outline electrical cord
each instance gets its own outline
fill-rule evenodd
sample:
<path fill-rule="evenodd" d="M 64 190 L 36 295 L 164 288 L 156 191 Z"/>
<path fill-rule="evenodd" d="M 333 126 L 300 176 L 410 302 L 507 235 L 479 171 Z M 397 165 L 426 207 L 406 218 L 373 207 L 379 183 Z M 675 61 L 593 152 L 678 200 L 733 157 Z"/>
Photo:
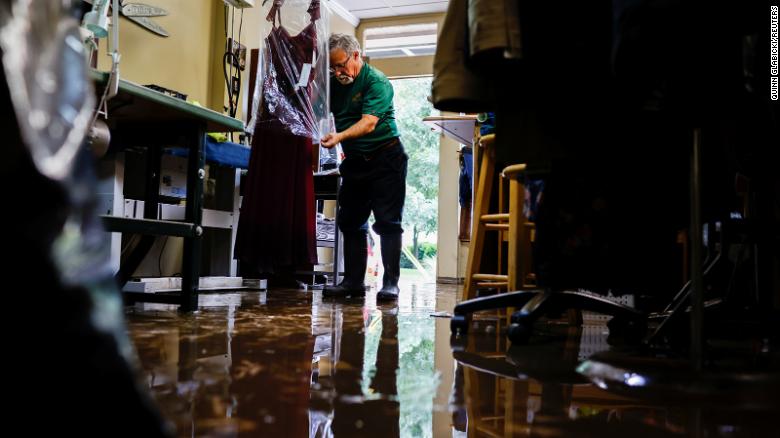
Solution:
<path fill-rule="evenodd" d="M 242 77 L 240 65 L 240 59 L 234 50 L 235 43 L 237 41 L 239 49 L 241 46 L 241 36 L 243 29 L 243 9 L 241 9 L 239 20 L 238 39 L 236 41 L 234 31 L 235 29 L 235 8 L 230 8 L 231 12 L 230 37 L 228 39 L 228 20 L 227 16 L 228 6 L 225 4 L 224 25 L 225 29 L 226 45 L 225 52 L 222 59 L 223 71 L 223 75 L 227 89 L 228 103 L 227 111 L 229 116 L 235 118 L 237 114 L 239 105 L 240 94 L 242 86 Z M 233 133 L 229 133 L 229 137 L 233 142 Z M 234 79 L 236 82 L 236 86 L 234 90 L 233 83 Z M 235 66 L 235 75 L 233 70 Z"/>
<path fill-rule="evenodd" d="M 228 75 L 227 62 L 232 62 L 232 57 L 234 56 L 230 51 L 226 51 L 223 55 L 223 61 L 222 59 L 223 69 L 223 74 L 227 90 L 228 98 L 229 99 L 228 106 L 228 114 L 232 114 L 233 110 L 233 100 L 232 89 Z"/>
<path fill-rule="evenodd" d="M 239 104 L 239 99 L 242 86 L 242 76 L 240 67 L 241 63 L 241 59 L 236 57 L 235 53 L 233 53 L 234 62 L 237 67 L 236 71 L 238 80 L 237 87 L 235 94 L 234 111 L 232 117 L 235 117 Z M 243 23 L 243 14 L 244 10 L 241 9 L 239 24 L 238 41 L 238 46 L 240 51 L 241 43 L 241 39 Z"/>
<path fill-rule="evenodd" d="M 162 277 L 162 271 L 161 262 L 162 258 L 169 236 L 165 236 L 165 239 L 161 248 L 158 258 L 158 268 L 159 276 Z"/>
<path fill-rule="evenodd" d="M 235 117 L 237 113 L 241 88 L 241 71 L 239 67 L 240 61 L 233 49 L 235 38 L 235 8 L 231 8 L 230 38 L 226 40 L 226 49 L 222 59 L 223 67 L 223 74 L 227 90 L 228 98 L 228 105 L 227 109 L 228 113 L 231 117 Z M 238 43 L 239 47 L 241 43 L 241 35 L 243 28 L 243 8 L 239 18 Z M 225 33 L 227 38 L 227 12 L 225 15 Z M 237 79 L 237 85 L 234 91 L 232 80 Z M 234 66 L 236 69 L 234 75 Z"/>
<path fill-rule="evenodd" d="M 241 40 L 243 21 L 243 14 L 244 10 L 242 8 L 241 11 L 239 25 L 238 41 L 239 47 L 241 44 Z"/>
<path fill-rule="evenodd" d="M 229 8 L 227 4 L 225 6 L 225 16 L 224 20 L 225 26 L 225 49 L 222 60 L 223 74 L 227 90 L 228 98 L 228 107 L 226 109 L 229 115 L 233 113 L 233 97 L 232 88 L 230 83 L 230 79 L 232 76 L 232 58 L 233 56 L 231 44 L 233 34 L 232 25 L 230 32 L 230 37 L 228 37 L 228 17 L 227 17 Z M 229 65 L 225 65 L 228 60 L 231 64 Z"/>
<path fill-rule="evenodd" d="M 230 42 L 228 51 L 232 54 L 233 52 L 233 43 L 235 40 L 234 32 L 235 30 L 235 7 L 231 7 L 231 23 L 230 38 Z M 233 78 L 233 64 L 231 61 L 230 66 L 230 77 Z"/>
<path fill-rule="evenodd" d="M 239 85 L 234 95 L 230 78 L 228 76 L 228 71 L 226 67 L 223 67 L 223 72 L 226 85 L 228 90 L 229 106 L 228 110 L 231 117 L 235 117 L 237 112 L 238 102 L 238 97 L 240 93 L 241 74 L 240 69 L 236 69 L 236 76 Z M 232 52 L 226 52 L 223 56 L 223 65 L 227 63 L 232 64 L 237 58 Z"/>

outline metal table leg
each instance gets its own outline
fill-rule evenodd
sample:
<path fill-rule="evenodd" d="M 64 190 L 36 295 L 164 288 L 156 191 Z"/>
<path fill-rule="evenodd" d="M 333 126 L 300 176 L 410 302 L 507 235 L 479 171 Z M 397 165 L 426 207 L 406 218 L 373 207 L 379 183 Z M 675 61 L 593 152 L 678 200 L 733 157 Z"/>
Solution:
<path fill-rule="evenodd" d="M 188 138 L 189 153 L 188 157 L 187 186 L 187 192 L 185 212 L 185 221 L 193 224 L 196 230 L 195 236 L 184 238 L 183 251 L 182 274 L 181 311 L 195 311 L 198 307 L 198 295 L 200 272 L 200 265 L 202 242 L 202 217 L 203 195 L 203 181 L 205 177 L 205 124 L 198 124 L 192 127 L 192 134 Z"/>

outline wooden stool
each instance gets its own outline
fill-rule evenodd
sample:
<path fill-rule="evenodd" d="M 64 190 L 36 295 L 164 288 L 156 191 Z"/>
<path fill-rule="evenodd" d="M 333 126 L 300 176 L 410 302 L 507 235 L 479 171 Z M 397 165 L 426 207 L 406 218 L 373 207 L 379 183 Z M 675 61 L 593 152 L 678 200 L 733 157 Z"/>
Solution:
<path fill-rule="evenodd" d="M 534 225 L 526 220 L 523 209 L 523 203 L 525 196 L 525 188 L 520 179 L 526 167 L 524 163 L 506 167 L 500 176 L 509 180 L 508 212 L 488 213 L 494 183 L 496 162 L 495 157 L 495 135 L 491 134 L 480 138 L 479 147 L 483 148 L 481 161 L 475 191 L 476 197 L 473 210 L 474 217 L 468 257 L 463 299 L 475 298 L 477 287 L 491 287 L 513 291 L 531 287 L 530 262 L 531 251 L 530 246 Z M 480 273 L 482 255 L 484 248 L 485 235 L 486 231 L 497 231 L 501 233 L 498 246 L 499 254 L 499 271 L 501 265 L 502 241 L 508 241 L 507 273 Z M 500 206 L 502 211 L 503 200 Z"/>

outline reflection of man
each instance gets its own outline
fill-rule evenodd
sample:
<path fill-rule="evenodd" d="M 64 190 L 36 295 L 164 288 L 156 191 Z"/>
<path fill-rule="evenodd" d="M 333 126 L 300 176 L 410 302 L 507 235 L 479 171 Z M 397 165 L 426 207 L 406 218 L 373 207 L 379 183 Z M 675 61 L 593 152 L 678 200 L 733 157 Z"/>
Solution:
<path fill-rule="evenodd" d="M 338 363 L 334 363 L 333 384 L 337 396 L 333 403 L 332 436 L 399 437 L 400 400 L 398 396 L 397 376 L 400 369 L 397 309 L 383 309 L 365 315 L 353 312 L 343 314 L 342 331 L 335 331 L 336 337 L 332 349 L 339 351 Z M 376 351 L 375 362 L 366 361 Z M 354 399 L 360 399 L 370 394 L 374 395 L 355 403 Z M 379 337 L 378 346 L 369 340 Z M 375 370 L 372 378 L 367 371 L 371 369 Z M 364 392 L 364 386 L 370 387 L 370 393 Z M 365 382 L 363 378 L 369 378 L 371 382 Z"/>
<path fill-rule="evenodd" d="M 384 268 L 383 285 L 377 296 L 377 300 L 396 300 L 399 292 L 400 258 L 402 239 L 402 213 L 405 197 L 405 184 L 408 158 L 399 139 L 399 133 L 395 122 L 392 85 L 383 73 L 363 62 L 358 41 L 350 35 L 332 34 L 329 43 L 332 78 L 331 83 L 331 108 L 334 114 L 337 132 L 327 134 L 322 140 L 322 146 L 329 148 L 342 143 L 346 157 L 340 168 L 342 183 L 339 199 L 338 225 L 344 236 L 345 279 L 337 286 L 324 288 L 323 296 L 360 296 L 365 294 L 364 278 L 366 269 L 367 247 L 366 243 L 367 221 L 372 211 L 376 221 L 372 228 L 380 235 L 382 260 Z"/>

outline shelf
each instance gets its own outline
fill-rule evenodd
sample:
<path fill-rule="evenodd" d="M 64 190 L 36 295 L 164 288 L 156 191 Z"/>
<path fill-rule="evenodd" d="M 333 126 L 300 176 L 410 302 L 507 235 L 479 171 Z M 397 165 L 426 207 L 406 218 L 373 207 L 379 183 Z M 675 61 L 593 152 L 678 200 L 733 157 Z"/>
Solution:
<path fill-rule="evenodd" d="M 317 240 L 316 242 L 316 246 L 319 247 L 331 248 L 335 248 L 335 243 L 334 241 L 324 240 Z"/>
<path fill-rule="evenodd" d="M 207 209 L 203 208 L 202 227 L 206 228 L 229 229 L 233 229 L 234 220 L 234 216 L 233 212 L 220 210 Z M 159 204 L 158 213 L 158 219 L 165 221 L 183 221 L 185 218 L 185 206 L 181 205 L 163 204 Z M 145 202 L 140 200 L 125 199 L 125 206 L 124 217 L 129 218 L 142 219 L 143 215 Z"/>
<path fill-rule="evenodd" d="M 182 277 L 155 277 L 153 278 L 143 278 L 127 282 L 123 290 L 124 292 L 139 293 L 163 293 L 180 291 L 182 286 Z M 214 290 L 239 290 L 244 288 L 243 277 L 223 277 L 213 276 L 211 277 L 200 277 L 199 282 L 199 291 Z"/>
<path fill-rule="evenodd" d="M 109 120 L 125 122 L 170 122 L 193 121 L 204 123 L 208 132 L 244 132 L 244 123 L 240 120 L 162 93 L 120 78 L 119 83 L 119 94 L 109 102 Z M 90 69 L 90 75 L 94 82 L 98 93 L 102 92 L 109 78 L 109 73 Z"/>
<path fill-rule="evenodd" d="M 430 116 L 423 118 L 423 122 L 430 127 L 433 131 L 442 133 L 442 134 L 455 140 L 461 144 L 469 146 L 473 145 L 474 131 L 477 121 L 476 115 L 466 115 L 464 116 Z"/>
<path fill-rule="evenodd" d="M 134 234 L 151 235 L 155 235 L 159 236 L 164 235 L 182 237 L 195 237 L 199 235 L 198 229 L 201 228 L 191 223 L 159 220 L 127 218 L 110 216 L 101 216 L 104 225 L 107 231 L 112 232 L 125 232 Z"/>

